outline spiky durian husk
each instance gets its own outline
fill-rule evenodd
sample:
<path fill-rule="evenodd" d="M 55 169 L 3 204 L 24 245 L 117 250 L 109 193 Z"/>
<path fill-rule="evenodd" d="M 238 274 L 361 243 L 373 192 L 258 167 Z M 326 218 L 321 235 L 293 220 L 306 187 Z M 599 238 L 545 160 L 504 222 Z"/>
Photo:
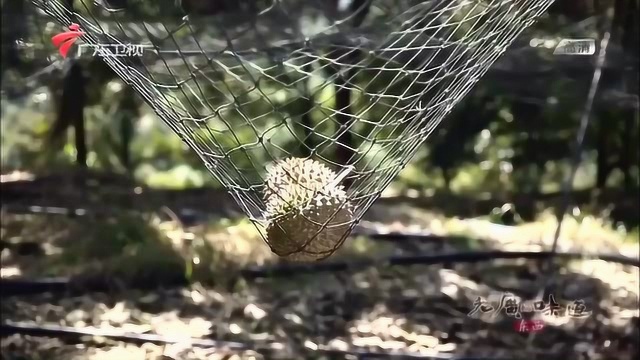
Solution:
<path fill-rule="evenodd" d="M 325 258 L 335 251 L 348 230 L 352 219 L 352 211 L 343 187 L 332 184 L 337 176 L 332 170 L 320 163 L 309 159 L 289 158 L 273 166 L 269 171 L 266 181 L 265 198 L 268 216 L 267 237 L 269 243 L 276 254 L 292 261 L 310 261 Z"/>
<path fill-rule="evenodd" d="M 267 238 L 274 252 L 280 256 L 292 261 L 309 261 L 320 260 L 329 256 L 341 245 L 341 241 L 348 231 L 353 214 L 349 208 L 340 208 L 342 204 L 314 205 L 300 212 L 293 211 L 279 218 L 272 220 L 267 227 Z"/>

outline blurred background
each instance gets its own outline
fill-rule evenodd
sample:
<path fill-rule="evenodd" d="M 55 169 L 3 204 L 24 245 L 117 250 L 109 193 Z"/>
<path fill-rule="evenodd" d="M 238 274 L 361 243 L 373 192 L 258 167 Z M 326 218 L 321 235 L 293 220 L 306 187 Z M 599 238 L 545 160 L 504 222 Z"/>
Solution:
<path fill-rule="evenodd" d="M 128 86 L 97 57 L 62 62 L 49 38 L 61 29 L 26 2 L 3 0 L 2 5 L 1 208 L 2 359 L 95 359 L 394 358 L 407 358 L 632 359 L 638 356 L 639 145 L 638 66 L 638 0 L 558 0 L 539 22 L 525 32 L 435 132 L 367 214 L 343 247 L 327 262 L 299 267 L 282 264 L 204 165 Z M 512 293 L 520 303 L 553 297 L 563 311 L 558 316 L 530 312 L 523 319 L 544 322 L 544 328 L 535 332 L 518 330 L 515 316 L 502 310 L 473 312 L 480 297 L 498 309 Z M 576 148 L 576 139 L 594 73 L 600 38 L 608 31 L 611 37 L 583 146 Z M 596 56 L 553 55 L 554 47 L 564 38 L 596 39 Z M 555 267 L 534 253 L 551 250 L 558 227 L 557 212 L 568 208 L 557 242 Z M 578 149 L 581 159 L 569 192 L 562 192 Z M 576 300 L 585 302 L 585 316 L 575 315 Z M 159 14 L 160 2 L 147 2 L 149 14 Z"/>

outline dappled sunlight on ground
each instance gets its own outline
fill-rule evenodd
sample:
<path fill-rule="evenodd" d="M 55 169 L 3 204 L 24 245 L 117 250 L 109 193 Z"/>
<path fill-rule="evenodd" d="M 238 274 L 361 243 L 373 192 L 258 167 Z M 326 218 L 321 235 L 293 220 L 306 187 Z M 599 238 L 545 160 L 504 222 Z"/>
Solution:
<path fill-rule="evenodd" d="M 251 265 L 273 264 L 279 261 L 262 239 L 254 226 L 247 220 L 230 220 L 212 221 L 184 226 L 178 218 L 149 214 L 142 216 L 130 216 L 123 214 L 113 220 L 87 217 L 73 218 L 51 215 L 17 215 L 3 214 L 2 241 L 11 244 L 28 243 L 34 245 L 41 254 L 15 255 L 22 250 L 14 248 L 2 250 L 3 278 L 21 273 L 26 276 L 43 274 L 56 276 L 83 272 L 88 268 L 118 269 L 124 262 L 126 270 L 136 274 L 151 271 L 155 268 L 166 267 L 185 272 L 196 280 L 210 277 L 221 269 L 225 272 Z M 374 205 L 355 230 L 356 234 L 381 233 L 397 233 L 423 235 L 454 236 L 444 241 L 465 242 L 451 245 L 455 248 L 464 245 L 468 250 L 493 249 L 511 251 L 541 251 L 550 249 L 558 223 L 550 211 L 544 212 L 534 221 L 510 226 L 500 225 L 483 218 L 465 219 L 451 218 L 404 203 Z M 609 221 L 579 212 L 565 217 L 558 244 L 558 251 L 578 251 L 588 253 L 618 253 L 638 259 L 637 234 L 625 232 L 622 228 L 615 229 Z M 331 259 L 338 260 L 357 258 L 378 258 L 409 253 L 423 245 L 412 243 L 406 247 L 395 241 L 377 241 L 365 236 L 352 236 Z"/>
<path fill-rule="evenodd" d="M 15 298 L 1 306 L 11 321 L 29 322 L 167 336 L 176 339 L 213 339 L 225 341 L 252 342 L 283 358 L 314 358 L 316 352 L 330 349 L 381 351 L 401 351 L 424 355 L 521 356 L 523 350 L 532 356 L 563 358 L 584 348 L 608 358 L 625 359 L 638 315 L 639 269 L 596 260 L 568 261 L 551 280 L 557 301 L 564 307 L 582 298 L 594 313 L 583 319 L 537 315 L 545 323 L 545 330 L 530 339 L 514 331 L 514 319 L 502 313 L 469 315 L 478 296 L 497 301 L 507 290 L 523 301 L 542 286 L 535 261 L 498 260 L 473 264 L 462 263 L 392 267 L 382 265 L 336 273 L 293 274 L 279 278 L 244 280 L 237 275 L 247 265 L 275 264 L 279 261 L 248 221 L 213 222 L 184 227 L 179 221 L 155 216 L 124 220 L 84 222 L 60 217 L 16 216 L 3 223 L 3 239 L 37 241 L 56 251 L 44 251 L 39 255 L 17 256 L 12 248 L 3 250 L 3 275 L 23 271 L 32 276 L 44 274 L 68 275 L 74 271 L 101 269 L 116 277 L 156 273 L 161 280 L 169 273 L 187 274 L 192 283 L 189 287 L 143 291 L 124 287 L 119 291 L 72 296 L 51 294 Z M 445 237 L 431 241 L 404 239 L 381 241 L 362 235 L 350 238 L 329 262 L 362 258 L 380 259 L 392 255 L 432 254 L 474 250 L 548 250 L 557 223 L 550 214 L 542 214 L 537 221 L 508 227 L 480 219 L 457 219 L 401 205 L 388 216 L 374 211 L 359 227 L 363 235 L 372 230 L 383 233 L 401 232 Z M 105 338 L 90 337 L 84 345 L 60 344 L 45 338 L 12 336 L 2 345 L 65 359 L 108 359 L 112 358 L 167 359 L 233 359 L 268 358 L 253 352 L 194 347 L 184 343 L 168 345 L 131 345 Z M 623 233 L 608 229 L 607 222 L 586 216 L 579 220 L 568 218 L 560 240 L 560 250 L 613 253 L 630 244 Z M 112 267 L 80 267 L 93 261 L 102 264 L 112 263 Z M 110 237 L 100 236 L 93 228 L 112 231 Z M 102 244 L 113 237 L 117 243 Z"/>
<path fill-rule="evenodd" d="M 273 343 L 282 358 L 306 358 L 297 349 L 301 345 L 308 349 L 367 349 L 371 351 L 392 350 L 410 351 L 425 355 L 466 354 L 499 356 L 519 356 L 527 346 L 526 337 L 513 331 L 513 319 L 505 315 L 482 314 L 478 317 L 469 315 L 478 296 L 489 298 L 499 296 L 500 292 L 495 285 L 506 278 L 518 276 L 503 269 L 495 273 L 490 272 L 491 264 L 460 264 L 449 270 L 438 265 L 403 268 L 372 268 L 344 274 L 323 274 L 262 280 L 252 284 L 241 284 L 232 291 L 195 284 L 188 288 L 145 292 L 133 290 L 122 293 L 107 294 L 99 293 L 67 298 L 44 296 L 17 298 L 10 304 L 3 304 L 3 313 L 12 313 L 11 321 L 32 321 L 63 324 L 80 327 L 95 326 L 105 329 L 115 328 L 134 333 L 152 333 L 177 337 L 212 337 L 219 340 L 252 341 L 262 344 Z M 633 304 L 637 297 L 627 290 L 626 296 L 607 284 L 568 274 L 559 276 L 559 290 L 555 298 L 563 305 L 570 303 L 572 294 L 577 295 L 595 307 L 593 316 L 581 319 L 543 317 L 547 328 L 529 350 L 541 355 L 553 353 L 540 347 L 549 340 L 564 346 L 557 350 L 568 355 L 587 342 L 596 327 L 606 327 L 605 336 L 619 336 L 632 330 L 629 316 L 638 316 Z M 92 343 L 104 344 L 97 354 L 110 348 L 109 355 L 126 349 L 131 356 L 142 353 L 143 347 L 148 360 L 156 358 L 152 354 L 165 354 L 174 358 L 202 359 L 217 358 L 204 356 L 201 349 L 175 345 L 171 347 L 175 352 L 171 356 L 168 347 L 150 346 L 131 347 L 108 339 L 93 339 Z M 527 281 L 519 281 L 517 288 L 531 290 Z M 593 344 L 601 353 L 605 354 L 604 341 Z M 581 293 L 571 289 L 572 285 L 588 291 Z M 24 340 L 37 347 L 37 340 Z M 638 285 L 624 284 L 626 290 Z"/>

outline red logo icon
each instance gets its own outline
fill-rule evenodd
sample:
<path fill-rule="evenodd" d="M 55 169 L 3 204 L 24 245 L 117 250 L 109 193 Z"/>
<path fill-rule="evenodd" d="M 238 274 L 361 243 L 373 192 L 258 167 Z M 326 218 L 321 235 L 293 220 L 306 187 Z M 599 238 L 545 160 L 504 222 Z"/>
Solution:
<path fill-rule="evenodd" d="M 58 34 L 52 37 L 52 41 L 54 45 L 58 48 L 61 55 L 66 59 L 68 52 L 71 47 L 79 37 L 86 34 L 80 30 L 80 26 L 75 23 L 69 26 L 69 31 Z"/>

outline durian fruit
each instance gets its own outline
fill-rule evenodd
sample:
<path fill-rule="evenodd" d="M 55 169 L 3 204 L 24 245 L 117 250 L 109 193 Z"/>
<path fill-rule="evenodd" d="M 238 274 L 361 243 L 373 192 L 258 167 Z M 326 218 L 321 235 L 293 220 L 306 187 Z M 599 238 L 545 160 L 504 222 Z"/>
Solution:
<path fill-rule="evenodd" d="M 264 195 L 265 197 L 268 221 L 267 228 L 267 239 L 274 253 L 290 261 L 314 261 L 323 259 L 331 255 L 338 247 L 349 229 L 352 218 L 352 210 L 343 187 L 335 184 L 337 174 L 321 163 L 310 159 L 296 158 L 288 158 L 277 163 L 268 170 Z"/>

